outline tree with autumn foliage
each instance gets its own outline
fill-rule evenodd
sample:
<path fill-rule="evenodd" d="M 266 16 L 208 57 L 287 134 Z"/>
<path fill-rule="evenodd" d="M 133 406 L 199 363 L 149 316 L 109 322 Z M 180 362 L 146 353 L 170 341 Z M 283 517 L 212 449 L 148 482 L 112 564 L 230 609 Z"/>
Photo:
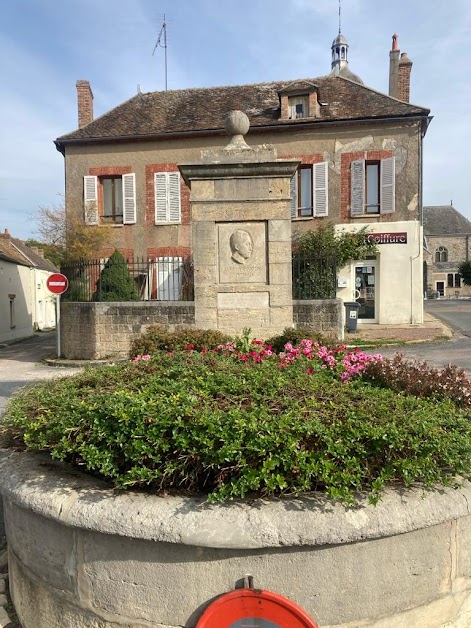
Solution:
<path fill-rule="evenodd" d="M 42 247 L 46 257 L 58 265 L 84 259 L 96 257 L 99 250 L 109 245 L 110 235 L 110 225 L 86 225 L 80 217 L 67 215 L 64 202 L 50 206 L 40 206 L 34 218 L 37 226 L 36 231 L 41 241 L 34 245 Z M 54 260 L 46 253 L 49 246 L 49 252 L 53 251 Z"/>

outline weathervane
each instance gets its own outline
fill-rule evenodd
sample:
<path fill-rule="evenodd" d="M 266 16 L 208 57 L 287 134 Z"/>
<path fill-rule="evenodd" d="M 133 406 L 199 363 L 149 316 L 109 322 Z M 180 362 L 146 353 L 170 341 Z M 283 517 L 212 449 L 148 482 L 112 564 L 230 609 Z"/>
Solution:
<path fill-rule="evenodd" d="M 339 35 L 341 32 L 341 0 L 339 0 Z"/>
<path fill-rule="evenodd" d="M 163 20 L 163 24 L 160 31 L 158 38 L 153 50 L 152 55 L 153 56 L 158 46 L 162 47 L 165 51 L 165 90 L 166 92 L 168 87 L 167 84 L 167 30 L 166 17 L 164 13 Z M 162 42 L 162 36 L 163 38 L 163 45 Z"/>

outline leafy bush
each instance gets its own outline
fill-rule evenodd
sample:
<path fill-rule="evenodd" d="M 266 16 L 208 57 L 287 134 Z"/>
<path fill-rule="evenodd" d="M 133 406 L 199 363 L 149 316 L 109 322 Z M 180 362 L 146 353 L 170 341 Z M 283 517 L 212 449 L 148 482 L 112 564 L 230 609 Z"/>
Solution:
<path fill-rule="evenodd" d="M 367 491 L 374 502 L 387 483 L 451 484 L 455 475 L 471 478 L 471 426 L 468 410 L 458 408 L 450 399 L 420 399 L 369 385 L 357 378 L 341 385 L 338 366 L 360 354 L 304 344 L 297 349 L 287 347 L 282 356 L 276 356 L 261 343 L 254 342 L 248 354 L 226 345 L 215 352 L 186 351 L 145 356 L 130 363 L 96 368 L 62 380 L 34 385 L 11 400 L 2 429 L 18 445 L 49 452 L 53 457 L 70 462 L 123 488 L 143 488 L 162 495 L 168 492 L 207 493 L 211 501 L 257 495 L 299 494 L 320 489 L 332 498 L 351 502 L 358 491 Z"/>
<path fill-rule="evenodd" d="M 138 338 L 132 342 L 129 355 L 132 358 L 138 355 L 147 355 L 155 353 L 157 351 L 170 351 L 183 350 L 188 347 L 197 351 L 201 351 L 204 349 L 209 349 L 233 340 L 230 336 L 216 330 L 207 330 L 187 328 L 175 331 L 171 331 L 160 325 L 152 325 Z"/>
<path fill-rule="evenodd" d="M 459 265 L 458 269 L 463 279 L 464 284 L 468 286 L 471 286 L 471 260 L 467 259 L 469 260 L 464 261 Z"/>
<path fill-rule="evenodd" d="M 106 263 L 97 282 L 96 290 L 92 296 L 92 301 L 111 301 L 115 302 L 128 301 L 139 301 L 139 295 L 134 281 L 129 271 L 128 265 L 120 252 L 116 249 Z"/>
<path fill-rule="evenodd" d="M 407 361 L 401 353 L 392 358 L 369 363 L 362 374 L 363 379 L 376 385 L 417 397 L 432 398 L 449 398 L 458 406 L 465 408 L 471 408 L 471 381 L 467 376 L 464 370 L 454 365 L 449 365 L 443 369 L 434 368 L 423 361 Z"/>
<path fill-rule="evenodd" d="M 308 339 L 313 342 L 317 342 L 322 345 L 326 345 L 332 347 L 336 345 L 339 341 L 331 337 L 322 336 L 322 334 L 307 327 L 301 327 L 296 329 L 292 328 L 285 328 L 281 334 L 269 338 L 265 343 L 271 346 L 274 352 L 278 353 L 284 350 L 285 344 L 290 343 L 296 346 L 304 339 Z"/>

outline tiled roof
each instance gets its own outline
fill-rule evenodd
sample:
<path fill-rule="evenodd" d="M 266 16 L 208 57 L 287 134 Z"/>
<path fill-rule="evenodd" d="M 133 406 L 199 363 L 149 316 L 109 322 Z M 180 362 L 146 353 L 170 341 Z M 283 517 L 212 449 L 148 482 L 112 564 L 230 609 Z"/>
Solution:
<path fill-rule="evenodd" d="M 423 211 L 424 234 L 427 236 L 438 235 L 448 235 L 471 234 L 471 222 L 466 218 L 452 206 L 444 205 L 446 206 L 424 206 Z"/>
<path fill-rule="evenodd" d="M 56 266 L 49 260 L 44 258 L 27 245 L 22 240 L 12 237 L 7 233 L 0 233 L 0 257 L 6 261 L 18 264 L 52 272 L 58 272 Z"/>
<path fill-rule="evenodd" d="M 55 141 L 59 144 L 80 140 L 87 141 L 154 136 L 164 134 L 182 134 L 194 132 L 220 131 L 224 129 L 225 115 L 232 110 L 242 110 L 248 115 L 252 128 L 271 126 L 278 127 L 330 122 L 341 120 L 376 119 L 392 117 L 428 116 L 428 109 L 403 102 L 352 81 L 339 76 L 324 77 L 247 85 L 190 89 L 144 93 L 140 93 L 80 129 L 62 136 Z M 280 103 L 279 92 L 297 82 L 315 84 L 318 88 L 318 99 L 322 104 L 319 117 L 294 120 L 280 120 Z"/>

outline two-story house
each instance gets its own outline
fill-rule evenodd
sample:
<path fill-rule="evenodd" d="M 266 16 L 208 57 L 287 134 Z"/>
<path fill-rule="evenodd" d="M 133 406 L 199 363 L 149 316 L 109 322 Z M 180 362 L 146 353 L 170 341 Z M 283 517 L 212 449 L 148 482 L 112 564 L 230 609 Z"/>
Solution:
<path fill-rule="evenodd" d="M 79 129 L 56 139 L 56 147 L 65 157 L 66 207 L 69 215 L 82 216 L 86 224 L 111 224 L 109 247 L 97 253 L 97 257 L 107 257 L 116 247 L 128 258 L 144 257 L 153 260 L 190 257 L 192 249 L 189 192 L 180 175 L 178 164 L 199 162 L 201 151 L 225 147 L 224 119 L 229 110 L 243 110 L 250 119 L 250 129 L 245 139 L 249 145 L 272 144 L 280 158 L 296 158 L 302 162 L 292 182 L 292 227 L 294 235 L 316 228 L 323 221 L 331 221 L 340 229 L 357 229 L 366 225 L 378 244 L 378 254 L 374 259 L 357 260 L 339 273 L 338 296 L 346 301 L 357 300 L 361 303 L 360 320 L 381 323 L 417 323 L 422 321 L 422 142 L 430 120 L 428 109 L 409 103 L 411 60 L 399 51 L 395 35 L 390 55 L 388 96 L 366 86 L 349 68 L 347 40 L 340 33 L 332 43 L 331 73 L 320 77 L 255 84 L 140 93 L 98 118 L 93 119 L 93 94 L 88 81 L 77 81 Z"/>

